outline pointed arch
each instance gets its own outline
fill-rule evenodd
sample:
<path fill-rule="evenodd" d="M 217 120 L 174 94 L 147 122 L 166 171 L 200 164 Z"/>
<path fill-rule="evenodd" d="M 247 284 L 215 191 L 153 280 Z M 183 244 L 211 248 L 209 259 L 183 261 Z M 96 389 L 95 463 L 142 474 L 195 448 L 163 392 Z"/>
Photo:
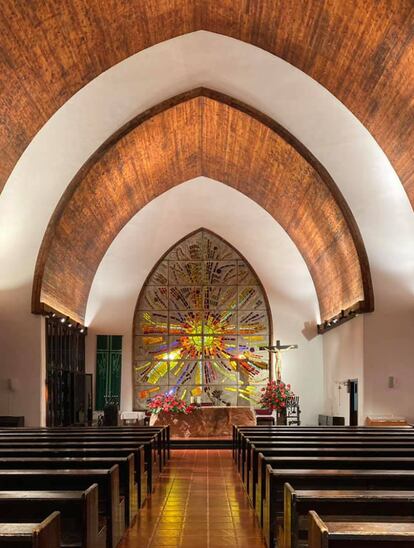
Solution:
<path fill-rule="evenodd" d="M 135 213 L 155 197 L 176 185 L 201 175 L 220 181 L 240 191 L 266 209 L 287 232 L 302 254 L 309 269 L 318 295 L 321 319 L 326 320 L 351 307 L 363 312 L 373 310 L 373 295 L 368 260 L 360 233 L 350 210 L 335 183 L 326 170 L 301 143 L 277 123 L 251 107 L 215 91 L 199 88 L 166 101 L 139 115 L 108 140 L 81 169 L 70 185 L 53 215 L 39 252 L 33 289 L 33 311 L 38 313 L 51 308 L 66 314 L 82 323 L 91 284 L 97 268 L 108 247 L 116 235 Z"/>
<path fill-rule="evenodd" d="M 259 348 L 270 344 L 272 327 L 270 307 L 263 286 L 248 261 L 231 245 L 212 231 L 200 228 L 178 241 L 160 258 L 148 276 L 140 292 L 135 309 L 133 325 L 133 365 L 134 409 L 146 408 L 147 399 L 158 393 L 174 393 L 190 402 L 192 398 L 199 398 L 206 402 L 224 405 L 257 405 L 261 388 L 268 381 L 270 360 L 269 353 Z"/>

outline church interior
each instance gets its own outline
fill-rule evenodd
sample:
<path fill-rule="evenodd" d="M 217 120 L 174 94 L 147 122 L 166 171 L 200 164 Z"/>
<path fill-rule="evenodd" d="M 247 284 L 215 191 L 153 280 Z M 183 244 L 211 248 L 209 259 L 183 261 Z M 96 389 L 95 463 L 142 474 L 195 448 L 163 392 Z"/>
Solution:
<path fill-rule="evenodd" d="M 111 548 L 151 547 L 414 548 L 414 370 L 414 0 L 0 0 L 0 546 Z"/>

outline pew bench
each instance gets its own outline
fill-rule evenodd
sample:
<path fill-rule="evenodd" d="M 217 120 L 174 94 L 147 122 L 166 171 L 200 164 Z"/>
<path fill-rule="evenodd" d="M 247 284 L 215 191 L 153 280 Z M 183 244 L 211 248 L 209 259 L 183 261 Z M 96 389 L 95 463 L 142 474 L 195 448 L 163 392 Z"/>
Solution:
<path fill-rule="evenodd" d="M 166 462 L 167 456 L 166 448 L 164 447 L 160 433 L 146 434 L 130 434 L 126 435 L 122 434 L 92 434 L 72 433 L 70 432 L 66 434 L 60 433 L 59 434 L 43 433 L 22 434 L 8 435 L 0 434 L 0 446 L 22 445 L 45 444 L 45 443 L 56 444 L 68 443 L 81 445 L 85 443 L 104 444 L 110 443 L 119 447 L 122 443 L 126 446 L 137 444 L 141 444 L 152 443 L 154 452 L 153 461 L 157 464 L 161 471 Z"/>
<path fill-rule="evenodd" d="M 308 536 L 308 514 L 311 510 L 315 511 L 324 518 L 329 515 L 328 521 L 369 521 L 368 515 L 374 518 L 380 516 L 383 521 L 414 521 L 414 491 L 338 490 L 296 490 L 286 482 L 284 492 L 284 519 L 283 524 L 277 524 L 277 538 L 283 539 L 283 548 L 299 548 L 299 546 L 307 546 Z"/>
<path fill-rule="evenodd" d="M 0 490 L 5 491 L 21 491 L 23 496 L 31 491 L 60 490 L 66 491 L 70 490 L 83 491 L 93 484 L 98 484 L 98 490 L 99 514 L 106 519 L 107 539 L 107 548 L 115 548 L 121 539 L 125 530 L 125 499 L 119 495 L 119 469 L 117 465 L 107 469 L 52 470 L 48 469 L 24 470 L 0 470 Z"/>
<path fill-rule="evenodd" d="M 76 436 L 81 435 L 85 440 L 92 437 L 96 438 L 113 437 L 133 437 L 137 438 L 142 437 L 156 436 L 160 451 L 163 455 L 163 461 L 166 462 L 170 456 L 170 431 L 169 426 L 161 427 L 149 427 L 136 426 L 132 427 L 75 427 L 31 428 L 27 427 L 23 428 L 5 429 L 0 428 L 0 438 L 4 438 L 17 436 L 22 437 L 29 437 L 34 435 L 46 437 L 49 436 L 66 437 L 72 435 Z"/>
<path fill-rule="evenodd" d="M 395 436 L 391 437 L 385 436 L 333 436 L 329 435 L 311 436 L 295 436 L 287 437 L 283 436 L 277 437 L 270 436 L 264 437 L 260 435 L 248 436 L 250 437 L 243 436 L 238 467 L 243 480 L 248 480 L 248 476 L 245 477 L 244 466 L 249 470 L 250 462 L 251 446 L 267 448 L 309 448 L 313 447 L 354 448 L 374 447 L 389 448 L 410 448 L 414 447 L 414 436 Z"/>
<path fill-rule="evenodd" d="M 370 521 L 356 522 L 326 522 L 314 511 L 309 511 L 309 548 L 413 548 L 414 544 L 414 523 L 407 523 L 369 522 Z"/>
<path fill-rule="evenodd" d="M 11 546 L 14 548 L 61 548 L 60 516 L 60 512 L 54 512 L 40 523 L 0 523 L 0 546 L 6 548 Z"/>
<path fill-rule="evenodd" d="M 0 457 L 0 470 L 5 469 L 20 469 L 24 470 L 39 469 L 100 469 L 109 469 L 113 466 L 118 465 L 119 469 L 119 476 L 120 494 L 125 500 L 125 523 L 127 527 L 131 525 L 137 515 L 139 506 L 138 487 L 135 481 L 135 477 L 134 454 L 124 457 L 68 457 L 64 458 L 42 457 L 22 457 L 18 458 L 10 457 Z"/>
<path fill-rule="evenodd" d="M 237 460 L 242 436 L 257 435 L 259 434 L 267 436 L 309 436 L 333 434 L 343 436 L 353 435 L 354 436 L 386 435 L 391 437 L 395 435 L 414 435 L 414 429 L 412 426 L 406 427 L 392 427 L 388 428 L 384 427 L 323 427 L 273 426 L 245 426 L 245 427 L 233 425 L 233 441 L 232 443 L 234 460 Z"/>
<path fill-rule="evenodd" d="M 40 522 L 56 510 L 60 515 L 60 532 L 58 546 L 74 548 L 105 548 L 107 544 L 107 533 L 105 520 L 99 518 L 98 509 L 98 484 L 92 484 L 89 488 L 83 491 L 17 491 L 0 491 L 0 514 L 2 523 L 11 523 Z M 56 536 L 56 523 L 52 530 Z M 46 537 L 44 546 L 49 547 Z"/>
<path fill-rule="evenodd" d="M 250 497 L 252 497 L 252 503 L 255 504 L 253 492 L 258 479 L 258 457 L 259 453 L 269 457 L 273 456 L 278 457 L 288 456 L 297 457 L 306 456 L 323 457 L 335 456 L 342 457 L 352 457 L 356 456 L 361 457 L 393 457 L 397 458 L 404 457 L 414 457 L 414 446 L 401 448 L 401 447 L 392 448 L 388 447 L 372 447 L 368 444 L 360 448 L 343 447 L 339 447 L 328 445 L 319 445 L 307 447 L 266 447 L 258 446 L 253 443 L 250 450 L 250 459 L 245 463 L 244 481 L 247 485 L 246 490 Z"/>
<path fill-rule="evenodd" d="M 258 480 L 256 486 L 256 504 L 255 509 L 260 523 L 263 524 L 263 494 L 265 493 L 266 473 L 266 468 L 268 464 L 273 470 L 296 469 L 331 469 L 368 470 L 395 470 L 399 471 L 406 470 L 414 470 L 414 457 L 361 457 L 357 456 L 349 457 L 337 457 L 333 456 L 327 457 L 267 457 L 259 453 Z"/>
<path fill-rule="evenodd" d="M 247 453 L 247 458 L 243 466 L 242 480 L 245 484 L 247 492 L 254 508 L 255 502 L 254 486 L 256 485 L 258 474 L 258 454 L 262 453 L 267 456 L 275 456 L 287 454 L 298 455 L 315 455 L 328 456 L 331 454 L 341 456 L 350 455 L 371 456 L 386 456 L 391 455 L 414 456 L 414 443 L 394 444 L 385 442 L 379 444 L 368 441 L 351 443 L 339 441 L 331 442 L 322 440 L 314 443 L 282 444 L 271 442 L 264 443 L 250 442 Z"/>
<path fill-rule="evenodd" d="M 17 457 L 53 457 L 59 458 L 80 457 L 84 458 L 101 457 L 115 457 L 113 456 L 128 457 L 132 452 L 135 462 L 135 479 L 140 493 L 141 501 L 145 500 L 146 495 L 153 492 L 155 484 L 155 480 L 152 474 L 152 462 L 148 462 L 148 455 L 145 455 L 145 447 L 141 446 L 137 447 L 106 448 L 92 447 L 94 448 L 80 446 L 71 448 L 56 446 L 50 446 L 42 447 L 36 446 L 27 448 L 27 447 L 16 446 L 4 448 L 0 447 L 0 458 Z"/>
<path fill-rule="evenodd" d="M 342 470 L 332 469 L 321 470 L 311 469 L 273 470 L 269 464 L 266 468 L 266 488 L 263 503 L 263 516 L 262 521 L 263 533 L 267 546 L 273 547 L 276 536 L 276 522 L 283 522 L 284 502 L 284 489 L 285 483 L 289 483 L 294 488 L 300 490 L 334 489 L 359 490 L 387 490 L 391 491 L 396 489 L 401 491 L 410 490 L 414 491 L 414 470 L 399 471 L 395 470 L 356 470 L 346 469 Z"/>

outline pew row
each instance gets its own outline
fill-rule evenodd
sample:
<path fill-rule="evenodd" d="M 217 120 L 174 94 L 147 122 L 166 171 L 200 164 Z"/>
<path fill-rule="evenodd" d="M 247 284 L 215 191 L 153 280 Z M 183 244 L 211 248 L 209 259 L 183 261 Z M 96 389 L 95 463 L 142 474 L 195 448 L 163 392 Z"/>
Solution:
<path fill-rule="evenodd" d="M 331 455 L 344 456 L 350 455 L 363 456 L 390 456 L 394 455 L 403 456 L 414 456 L 414 444 L 406 443 L 402 446 L 386 442 L 382 443 L 373 443 L 369 440 L 361 443 L 349 443 L 338 441 L 332 442 L 323 440 L 312 443 L 306 443 L 299 442 L 293 445 L 288 444 L 280 446 L 279 444 L 267 443 L 262 444 L 250 443 L 248 448 L 246 461 L 243 467 L 242 479 L 246 486 L 246 490 L 251 500 L 253 507 L 255 506 L 255 494 L 254 490 L 258 479 L 258 454 L 261 453 L 267 456 L 283 456 L 287 455 L 298 456 L 306 455 L 313 456 L 327 456 Z"/>
<path fill-rule="evenodd" d="M 144 435 L 151 435 L 157 437 L 157 444 L 164 456 L 163 460 L 166 462 L 170 456 L 170 430 L 169 426 L 152 427 L 148 426 L 137 426 L 129 427 L 125 426 L 123 427 L 44 427 L 34 428 L 30 427 L 12 428 L 0 428 L 0 437 L 29 437 L 34 435 L 43 437 L 51 435 L 60 436 L 64 438 L 70 435 L 81 435 L 85 438 L 96 437 L 118 436 L 120 437 L 133 436 L 138 437 Z"/>
<path fill-rule="evenodd" d="M 313 510 L 324 517 L 329 516 L 328 521 L 347 521 L 351 519 L 359 521 L 368 521 L 368 516 L 372 516 L 374 522 L 376 516 L 381 516 L 382 521 L 403 521 L 413 520 L 414 491 L 402 491 L 320 490 L 295 490 L 288 482 L 285 486 L 283 528 L 279 524 L 277 537 L 284 540 L 280 543 L 285 548 L 297 548 L 307 546 L 308 536 L 308 522 L 307 518 L 309 511 Z"/>
<path fill-rule="evenodd" d="M 266 474 L 266 468 L 268 464 L 274 470 L 294 469 L 318 469 L 381 470 L 414 470 L 414 457 L 337 457 L 333 456 L 327 457 L 269 457 L 259 454 L 259 476 L 256 488 L 256 511 L 260 525 L 263 523 L 263 507 L 265 503 L 263 496 L 265 492 Z"/>
<path fill-rule="evenodd" d="M 278 436 L 309 436 L 331 434 L 344 436 L 351 435 L 355 436 L 364 435 L 385 435 L 389 436 L 400 435 L 414 435 L 414 429 L 412 426 L 392 427 L 380 427 L 358 426 L 354 427 L 334 426 L 317 427 L 291 426 L 241 426 L 233 425 L 232 445 L 233 449 L 233 457 L 236 461 L 237 455 L 237 451 L 240 446 L 240 440 L 242 435 L 256 434 Z"/>
<path fill-rule="evenodd" d="M 413 548 L 414 544 L 414 523 L 407 523 L 369 522 L 324 522 L 315 511 L 309 511 L 309 548 Z"/>
<path fill-rule="evenodd" d="M 100 520 L 98 512 L 99 505 L 97 484 L 92 484 L 89 488 L 83 491 L 72 490 L 68 491 L 38 491 L 34 490 L 29 492 L 21 491 L 0 491 L 0 511 L 1 521 L 10 523 L 43 521 L 47 516 L 57 510 L 60 515 L 60 523 L 59 546 L 75 548 L 105 548 L 107 544 L 107 532 L 104 518 Z M 44 546 L 49 547 L 48 538 L 42 532 L 42 538 L 45 542 Z M 52 530 L 54 540 L 56 533 L 56 523 Z"/>
<path fill-rule="evenodd" d="M 4 448 L 0 446 L 0 458 L 21 457 L 43 457 L 62 458 L 79 457 L 83 458 L 104 457 L 127 457 L 131 454 L 134 454 L 135 468 L 135 481 L 140 488 L 141 500 L 145 501 L 145 485 L 147 494 L 153 492 L 155 485 L 155 479 L 152 473 L 152 463 L 148 464 L 145 454 L 145 447 L 141 446 L 135 447 L 102 447 L 86 447 L 82 445 L 68 448 L 59 446 L 52 445 L 28 447 L 17 446 Z"/>
<path fill-rule="evenodd" d="M 364 468 L 380 468 L 411 469 L 414 465 L 414 450 L 396 449 L 368 449 L 317 449 L 267 450 L 257 451 L 257 457 L 254 461 L 252 475 L 251 495 L 254 499 L 255 508 L 258 512 L 258 503 L 263 495 L 265 484 L 266 465 L 271 463 L 273 467 L 290 468 Z M 389 463 L 379 467 L 377 463 L 387 463 L 387 458 Z M 337 465 L 329 466 L 336 461 Z M 360 467 L 356 463 L 361 463 Z"/>
<path fill-rule="evenodd" d="M 284 507 L 284 487 L 287 482 L 296 489 L 305 490 L 328 489 L 353 490 L 386 490 L 392 491 L 393 489 L 414 491 L 414 470 L 356 470 L 346 469 L 342 470 L 332 469 L 310 469 L 274 470 L 268 465 L 266 471 L 266 487 L 263 508 L 263 533 L 267 546 L 274 546 L 276 535 L 276 523 L 283 523 Z"/>
<path fill-rule="evenodd" d="M 125 523 L 126 527 L 130 526 L 137 515 L 139 506 L 138 501 L 138 487 L 135 481 L 135 477 L 134 454 L 124 457 L 90 457 L 86 458 L 78 457 L 55 458 L 45 457 L 30 457 L 10 458 L 0 457 L 0 470 L 15 469 L 23 470 L 42 469 L 75 469 L 109 469 L 116 464 L 119 468 L 119 488 L 120 494 L 125 500 Z"/>
<path fill-rule="evenodd" d="M 333 435 L 303 436 L 277 437 L 269 436 L 265 437 L 256 435 L 242 436 L 240 454 L 238 465 L 243 481 L 248 479 L 245 474 L 245 468 L 249 469 L 250 463 L 250 456 L 252 444 L 258 447 L 269 449 L 276 448 L 310 448 L 314 447 L 353 448 L 373 447 L 390 448 L 414 448 L 414 436 L 345 436 Z"/>
<path fill-rule="evenodd" d="M 119 491 L 119 466 L 114 466 L 109 469 L 50 470 L 43 469 L 31 470 L 0 470 L 0 487 L 2 491 L 21 492 L 21 497 L 30 496 L 32 492 L 49 490 L 52 494 L 57 490 L 66 491 L 70 490 L 83 491 L 95 483 L 97 486 L 99 515 L 106 520 L 107 540 L 107 548 L 116 548 L 125 530 L 125 502 Z"/>
<path fill-rule="evenodd" d="M 18 548 L 60 548 L 61 544 L 60 512 L 54 512 L 39 523 L 0 523 L 0 546 L 8 547 L 12 546 Z"/>

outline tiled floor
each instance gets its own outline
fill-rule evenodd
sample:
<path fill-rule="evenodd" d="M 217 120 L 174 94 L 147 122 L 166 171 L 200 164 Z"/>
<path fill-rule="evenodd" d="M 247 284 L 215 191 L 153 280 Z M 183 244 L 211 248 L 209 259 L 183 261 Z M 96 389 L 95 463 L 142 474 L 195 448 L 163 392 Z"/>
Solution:
<path fill-rule="evenodd" d="M 258 548 L 264 547 L 254 514 L 249 505 L 238 475 L 233 464 L 231 451 L 221 450 L 185 450 L 173 451 L 171 459 L 151 500 L 140 512 L 137 520 L 120 544 L 120 548 L 145 547 L 219 548 L 223 547 Z"/>

